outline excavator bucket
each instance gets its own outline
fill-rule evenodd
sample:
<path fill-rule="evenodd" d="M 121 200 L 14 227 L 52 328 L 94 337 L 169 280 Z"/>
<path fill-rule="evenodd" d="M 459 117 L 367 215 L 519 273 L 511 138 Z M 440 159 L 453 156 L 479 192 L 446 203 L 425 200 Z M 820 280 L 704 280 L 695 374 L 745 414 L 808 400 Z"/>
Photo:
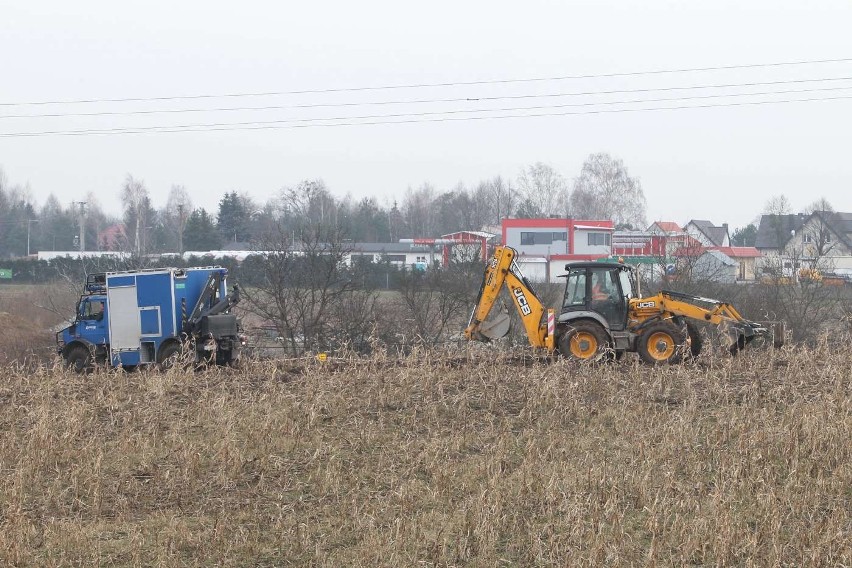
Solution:
<path fill-rule="evenodd" d="M 504 337 L 509 334 L 511 321 L 508 313 L 501 312 L 490 319 L 482 323 L 478 331 L 483 336 L 488 340 L 495 340 Z"/>

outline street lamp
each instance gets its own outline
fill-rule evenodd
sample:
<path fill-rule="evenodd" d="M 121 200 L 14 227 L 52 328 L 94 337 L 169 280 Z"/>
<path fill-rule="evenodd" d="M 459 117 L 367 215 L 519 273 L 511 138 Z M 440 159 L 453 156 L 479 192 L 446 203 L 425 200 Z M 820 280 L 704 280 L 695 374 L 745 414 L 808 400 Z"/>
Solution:
<path fill-rule="evenodd" d="M 31 224 L 35 222 L 39 222 L 39 219 L 31 219 L 27 220 L 27 257 L 31 256 L 30 255 L 30 230 Z"/>

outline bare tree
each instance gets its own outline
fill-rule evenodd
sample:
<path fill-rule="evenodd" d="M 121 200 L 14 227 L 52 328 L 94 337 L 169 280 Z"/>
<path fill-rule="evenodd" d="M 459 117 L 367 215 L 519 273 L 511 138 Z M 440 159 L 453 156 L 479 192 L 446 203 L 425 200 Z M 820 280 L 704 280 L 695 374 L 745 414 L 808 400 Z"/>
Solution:
<path fill-rule="evenodd" d="M 785 195 L 781 194 L 772 197 L 765 203 L 763 213 L 769 215 L 784 215 L 792 213 L 792 207 L 789 200 Z"/>
<path fill-rule="evenodd" d="M 148 191 L 142 180 L 135 179 L 132 175 L 128 174 L 122 188 L 121 197 L 125 212 L 125 223 L 131 231 L 132 237 L 131 245 L 136 256 L 142 256 L 144 249 L 144 233 L 150 221 L 150 204 Z"/>
<path fill-rule="evenodd" d="M 568 216 L 568 187 L 564 177 L 550 166 L 541 162 L 536 162 L 520 172 L 518 176 L 519 214 L 525 217 L 541 217 L 554 215 Z"/>
<path fill-rule="evenodd" d="M 827 199 L 823 197 L 808 206 L 805 211 L 811 215 L 802 231 L 803 249 L 804 256 L 823 260 L 824 269 L 834 268 L 829 258 L 834 250 L 838 247 L 840 235 L 837 234 L 839 223 L 833 207 Z"/>
<path fill-rule="evenodd" d="M 261 240 L 260 248 L 265 251 L 258 285 L 245 290 L 247 310 L 261 318 L 267 324 L 274 325 L 283 343 L 293 355 L 308 351 L 334 348 L 338 327 L 335 323 L 343 311 L 343 300 L 350 297 L 356 283 L 349 276 L 343 263 L 347 252 L 342 237 L 337 231 L 315 227 L 310 231 L 305 228 L 297 247 L 291 241 L 290 233 L 281 229 Z"/>
<path fill-rule="evenodd" d="M 476 277 L 481 271 L 481 263 L 472 263 L 468 265 L 452 265 L 449 269 L 424 272 L 411 271 L 404 274 L 398 294 L 398 308 L 407 324 L 402 334 L 409 333 L 411 342 L 434 346 L 462 328 L 464 319 L 469 312 L 472 300 L 475 296 Z"/>
<path fill-rule="evenodd" d="M 801 341 L 811 341 L 826 331 L 838 331 L 844 327 L 844 311 L 850 303 L 848 293 L 841 287 L 823 284 L 822 274 L 832 266 L 829 257 L 803 258 L 801 248 L 791 247 L 784 256 L 771 256 L 764 259 L 764 276 L 759 283 L 755 301 L 768 319 L 779 319 L 784 321 L 794 340 Z"/>
<path fill-rule="evenodd" d="M 584 163 L 579 177 L 575 179 L 570 201 L 571 209 L 576 218 L 597 219 L 610 219 L 618 226 L 624 226 L 633 228 L 644 227 L 647 203 L 639 179 L 629 176 L 628 171 L 621 160 L 604 153 L 591 154 Z"/>
<path fill-rule="evenodd" d="M 294 226 L 305 227 L 321 227 L 323 230 L 337 226 L 337 202 L 321 178 L 301 181 L 296 187 L 281 189 L 281 206 L 283 210 L 285 220 L 289 222 Z"/>
<path fill-rule="evenodd" d="M 411 237 L 424 237 L 433 236 L 436 231 L 436 214 L 433 205 L 436 199 L 436 190 L 430 183 L 425 183 L 415 190 L 409 187 L 404 196 L 401 209 L 402 217 Z"/>
<path fill-rule="evenodd" d="M 193 204 L 190 195 L 184 186 L 180 185 L 172 185 L 168 197 L 165 210 L 163 213 L 163 220 L 169 232 L 177 235 L 177 248 L 179 253 L 184 253 L 183 238 L 183 234 L 186 226 L 186 222 L 193 209 Z"/>
<path fill-rule="evenodd" d="M 498 175 L 493 179 L 481 182 L 475 191 L 474 198 L 484 212 L 487 212 L 485 218 L 487 223 L 499 225 L 503 219 L 512 215 L 515 211 L 517 199 L 517 192 L 508 182 Z"/>

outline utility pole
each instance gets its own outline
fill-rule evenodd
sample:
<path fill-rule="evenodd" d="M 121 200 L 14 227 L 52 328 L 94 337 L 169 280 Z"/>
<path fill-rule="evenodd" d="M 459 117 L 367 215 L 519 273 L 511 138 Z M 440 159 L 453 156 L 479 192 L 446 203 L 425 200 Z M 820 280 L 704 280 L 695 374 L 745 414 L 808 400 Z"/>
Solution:
<path fill-rule="evenodd" d="M 30 232 L 31 224 L 35 222 L 39 222 L 39 219 L 31 219 L 27 220 L 27 257 L 31 256 L 30 255 Z"/>
<path fill-rule="evenodd" d="M 79 248 L 80 252 L 84 252 L 86 250 L 85 245 L 85 208 L 88 202 L 84 201 L 77 202 L 73 202 L 74 204 L 79 206 Z"/>

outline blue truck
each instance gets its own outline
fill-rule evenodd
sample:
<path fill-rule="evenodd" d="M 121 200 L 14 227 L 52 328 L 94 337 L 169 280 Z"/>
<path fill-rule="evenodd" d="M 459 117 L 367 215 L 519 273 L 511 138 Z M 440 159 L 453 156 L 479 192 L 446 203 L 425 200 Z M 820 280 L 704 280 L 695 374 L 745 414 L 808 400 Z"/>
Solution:
<path fill-rule="evenodd" d="M 224 365 L 237 363 L 244 340 L 238 319 L 230 310 L 239 302 L 239 288 L 235 285 L 229 294 L 227 290 L 227 269 L 220 267 L 169 268 L 89 274 L 82 295 L 78 302 L 74 321 L 56 334 L 57 350 L 68 366 L 78 372 L 88 372 L 98 365 L 129 368 L 145 365 L 168 366 L 184 352 L 194 353 L 194 360 Z"/>

